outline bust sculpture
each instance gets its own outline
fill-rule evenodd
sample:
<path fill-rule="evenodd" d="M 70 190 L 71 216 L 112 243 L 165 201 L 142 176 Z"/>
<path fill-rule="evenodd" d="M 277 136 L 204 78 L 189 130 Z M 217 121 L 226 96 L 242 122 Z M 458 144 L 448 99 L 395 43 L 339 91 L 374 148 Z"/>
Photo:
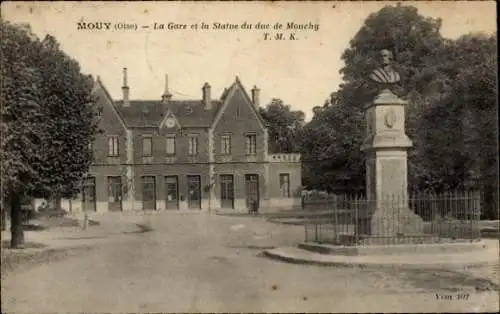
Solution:
<path fill-rule="evenodd" d="M 400 77 L 399 73 L 395 71 L 392 65 L 393 63 L 393 56 L 392 52 L 386 49 L 384 49 L 379 52 L 382 66 L 374 70 L 369 76 L 370 79 L 375 82 L 384 85 L 389 85 L 398 83 L 400 81 Z"/>

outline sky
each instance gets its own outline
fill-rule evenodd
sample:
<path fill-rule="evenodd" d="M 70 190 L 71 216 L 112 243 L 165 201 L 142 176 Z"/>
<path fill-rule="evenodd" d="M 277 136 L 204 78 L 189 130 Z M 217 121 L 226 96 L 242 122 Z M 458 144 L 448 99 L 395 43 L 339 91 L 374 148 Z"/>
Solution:
<path fill-rule="evenodd" d="M 341 55 L 368 16 L 388 4 L 397 2 L 333 2 L 326 2 L 148 2 L 119 3 L 103 2 L 1 2 L 2 18 L 12 22 L 30 24 L 34 33 L 40 37 L 50 34 L 56 37 L 64 51 L 79 62 L 84 73 L 99 76 L 114 99 L 121 99 L 122 68 L 127 67 L 131 99 L 160 99 L 164 89 L 166 73 L 170 91 L 175 99 L 201 99 L 203 83 L 208 82 L 212 87 L 212 96 L 218 98 L 226 87 L 230 87 L 237 75 L 249 93 L 255 84 L 260 90 L 261 105 L 266 105 L 273 98 L 280 98 L 294 110 L 303 110 L 306 114 L 306 120 L 312 119 L 312 108 L 323 103 L 342 81 L 339 71 L 343 66 Z M 470 32 L 496 33 L 496 7 L 494 1 L 430 1 L 404 2 L 416 6 L 422 15 L 442 19 L 442 36 L 453 39 Z M 272 28 L 279 22 L 285 29 L 290 22 L 307 27 L 294 31 L 296 40 L 289 40 L 290 30 L 278 31 Z M 78 23 L 92 23 L 96 22 L 110 23 L 111 30 L 78 29 Z M 265 32 L 273 36 L 282 31 L 287 40 L 265 40 Z M 238 29 L 214 29 L 214 23 L 238 25 Z M 256 29 L 257 23 L 269 24 L 270 30 Z M 121 25 L 132 25 L 133 29 L 114 29 Z M 241 27 L 244 22 L 253 26 L 251 30 Z M 155 29 L 155 25 L 164 24 L 166 29 Z M 168 23 L 176 24 L 176 29 L 168 29 Z M 209 29 L 201 29 L 201 23 L 209 24 Z"/>

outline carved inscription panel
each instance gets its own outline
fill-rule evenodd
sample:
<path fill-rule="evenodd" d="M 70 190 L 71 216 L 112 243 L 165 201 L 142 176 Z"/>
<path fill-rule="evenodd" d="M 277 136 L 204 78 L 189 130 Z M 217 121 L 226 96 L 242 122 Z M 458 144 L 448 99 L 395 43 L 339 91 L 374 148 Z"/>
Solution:
<path fill-rule="evenodd" d="M 395 197 L 403 196 L 400 194 L 407 189 L 405 185 L 406 181 L 406 177 L 405 164 L 404 160 L 398 159 L 387 159 L 379 161 L 380 167 L 380 172 L 381 192 L 384 196 Z"/>

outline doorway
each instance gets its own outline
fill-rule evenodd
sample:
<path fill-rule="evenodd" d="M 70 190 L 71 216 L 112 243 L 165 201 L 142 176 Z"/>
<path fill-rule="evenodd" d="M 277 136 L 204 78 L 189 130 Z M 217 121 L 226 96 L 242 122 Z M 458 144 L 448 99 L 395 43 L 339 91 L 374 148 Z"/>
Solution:
<path fill-rule="evenodd" d="M 156 186 L 155 181 L 155 177 L 151 176 L 145 176 L 147 177 L 142 177 L 142 192 L 143 210 L 156 210 L 156 192 L 155 188 Z"/>
<path fill-rule="evenodd" d="M 166 209 L 169 210 L 176 210 L 179 208 L 178 199 L 178 177 L 176 176 L 166 176 L 165 179 L 166 203 Z"/>
<path fill-rule="evenodd" d="M 228 208 L 233 209 L 234 207 L 234 176 L 232 175 L 220 175 L 220 180 L 221 202 L 221 208 Z"/>
<path fill-rule="evenodd" d="M 260 204 L 259 193 L 259 176 L 256 174 L 247 174 L 246 173 L 245 178 L 246 201 L 247 208 L 252 208 L 252 204 L 255 200 L 258 204 Z"/>
<path fill-rule="evenodd" d="M 115 177 L 108 177 L 108 210 L 111 211 L 122 211 L 122 190 L 121 177 L 117 176 L 113 176 Z"/>
<path fill-rule="evenodd" d="M 190 175 L 192 176 L 187 176 L 188 190 L 188 208 L 193 209 L 201 209 L 201 177 L 198 175 Z"/>

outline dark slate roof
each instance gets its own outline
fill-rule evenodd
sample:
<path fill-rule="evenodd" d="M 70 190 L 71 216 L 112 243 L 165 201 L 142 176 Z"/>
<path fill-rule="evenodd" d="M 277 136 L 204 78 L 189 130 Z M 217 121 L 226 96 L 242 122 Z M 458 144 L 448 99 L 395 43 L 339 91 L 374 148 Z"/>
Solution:
<path fill-rule="evenodd" d="M 179 122 L 182 127 L 210 127 L 230 92 L 234 88 L 241 88 L 248 101 L 251 102 L 245 90 L 238 77 L 236 77 L 235 81 L 229 88 L 225 88 L 219 100 L 212 100 L 211 106 L 211 110 L 205 110 L 204 105 L 201 99 L 195 100 L 170 100 L 167 104 L 163 104 L 160 99 L 156 100 L 131 100 L 129 106 L 123 107 L 123 100 L 113 102 L 109 93 L 98 77 L 96 82 L 104 91 L 107 97 L 114 105 L 120 118 L 127 127 L 158 127 L 163 120 L 165 115 L 170 110 Z M 264 124 L 263 120 L 257 112 L 258 119 Z"/>
<path fill-rule="evenodd" d="M 158 127 L 168 110 L 172 112 L 179 122 L 184 127 L 210 127 L 216 115 L 222 104 L 220 100 L 213 100 L 212 105 L 210 110 L 206 110 L 201 100 L 170 100 L 167 104 L 163 104 L 160 100 L 131 100 L 129 106 L 123 107 L 123 100 L 115 102 L 116 108 L 128 127 Z"/>

